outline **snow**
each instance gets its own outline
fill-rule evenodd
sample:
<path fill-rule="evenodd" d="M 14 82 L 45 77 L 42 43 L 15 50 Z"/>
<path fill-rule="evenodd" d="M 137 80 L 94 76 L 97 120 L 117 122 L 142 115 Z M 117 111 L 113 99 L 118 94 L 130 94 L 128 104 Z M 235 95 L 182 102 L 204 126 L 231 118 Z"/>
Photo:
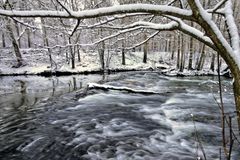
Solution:
<path fill-rule="evenodd" d="M 232 47 L 234 51 L 235 58 L 240 66 L 240 40 L 239 36 L 238 29 L 233 16 L 232 3 L 231 1 L 227 1 L 226 3 L 225 10 L 225 14 L 226 22 L 228 26 L 229 32 L 231 36 Z"/>
<path fill-rule="evenodd" d="M 94 83 L 88 83 L 88 88 L 103 88 L 107 89 L 120 90 L 129 91 L 135 93 L 144 93 L 149 94 L 147 93 L 154 94 L 160 94 L 157 92 L 142 90 L 138 90 L 127 87 L 121 87 L 117 86 L 105 85 Z"/>
<path fill-rule="evenodd" d="M 6 16 L 23 17 L 51 17 L 68 18 L 72 17 L 73 18 L 91 18 L 108 15 L 124 13 L 128 12 L 131 13 L 146 12 L 144 13 L 164 14 L 173 15 L 179 17 L 183 17 L 188 18 L 192 15 L 192 11 L 170 6 L 164 5 L 141 4 L 140 4 L 129 4 L 125 5 L 116 5 L 109 7 L 105 7 L 96 9 L 79 11 L 77 12 L 71 11 L 71 15 L 69 15 L 69 13 L 65 11 L 59 11 L 39 10 L 24 11 L 10 10 L 12 11 L 0 9 L 0 15 Z"/>
<path fill-rule="evenodd" d="M 194 35 L 192 36 L 196 37 L 201 40 L 211 45 L 213 45 L 213 43 L 211 39 L 209 37 L 205 36 L 205 34 L 199 30 L 195 28 L 190 26 L 183 22 L 180 18 L 176 18 L 171 16 L 167 16 L 171 19 L 177 22 L 174 23 L 178 23 L 178 26 L 179 30 L 180 30 L 185 33 L 189 35 Z"/>
<path fill-rule="evenodd" d="M 211 14 L 206 11 L 202 6 L 199 0 L 194 0 L 196 4 L 199 9 L 199 11 L 204 20 L 211 26 L 211 28 L 215 33 L 221 43 L 226 49 L 230 55 L 236 62 L 239 68 L 240 68 L 240 62 L 239 45 L 239 38 L 238 33 L 236 28 L 236 24 L 233 19 L 232 14 L 231 2 L 228 1 L 228 3 L 226 6 L 225 10 L 227 17 L 227 22 L 230 27 L 229 29 L 231 30 L 230 33 L 231 35 L 235 35 L 234 36 L 232 40 L 234 40 L 233 44 L 235 47 L 233 48 L 231 47 L 217 26 L 212 19 L 212 18 Z"/>
<path fill-rule="evenodd" d="M 16 62 L 14 54 L 10 50 L 6 49 L 0 49 L 0 75 L 5 74 L 3 75 L 16 74 L 36 74 L 41 73 L 45 71 L 51 71 L 48 55 L 46 50 L 34 49 L 21 49 L 24 62 L 26 65 L 22 67 L 18 68 L 14 68 L 12 67 Z M 167 53 L 148 53 L 148 63 L 146 64 L 142 62 L 143 52 L 131 52 L 133 53 L 127 52 L 126 55 L 126 65 L 121 65 L 121 54 L 118 52 L 112 51 L 108 54 L 111 58 L 108 69 L 115 70 L 146 70 L 150 68 L 156 69 L 159 68 L 169 68 L 169 65 L 162 63 L 158 63 L 158 60 L 166 55 L 171 55 Z M 81 62 L 79 62 L 75 58 L 76 64 L 76 68 L 72 70 L 71 64 L 67 64 L 65 54 L 58 55 L 58 52 L 53 52 L 52 55 L 53 60 L 58 64 L 56 71 L 78 73 L 90 72 L 95 71 L 100 71 L 101 69 L 99 60 L 99 56 L 97 52 L 90 52 L 90 51 L 86 53 L 80 50 Z M 105 56 L 107 59 L 107 52 Z"/>

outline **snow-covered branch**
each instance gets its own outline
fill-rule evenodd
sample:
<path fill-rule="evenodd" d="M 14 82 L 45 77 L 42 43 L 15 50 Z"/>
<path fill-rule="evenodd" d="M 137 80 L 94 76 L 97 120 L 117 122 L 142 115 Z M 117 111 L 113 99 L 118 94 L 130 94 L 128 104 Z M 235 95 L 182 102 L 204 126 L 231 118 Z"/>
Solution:
<path fill-rule="evenodd" d="M 181 19 L 170 16 L 166 16 L 169 18 L 173 20 L 177 23 L 178 23 L 179 27 L 178 25 L 178 30 L 182 31 L 184 33 L 193 37 L 202 42 L 210 47 L 215 50 L 215 47 L 211 39 L 204 34 L 204 33 L 197 29 L 187 24 L 182 20 Z"/>
<path fill-rule="evenodd" d="M 215 6 L 212 10 L 208 10 L 213 13 L 215 12 L 225 4 L 228 0 L 223 0 L 221 1 L 216 5 Z"/>
<path fill-rule="evenodd" d="M 234 54 L 239 54 L 240 52 L 240 45 L 239 47 L 240 40 L 237 26 L 233 16 L 232 4 L 231 0 L 228 0 L 226 3 L 225 9 L 225 13 L 226 23 L 229 31 L 232 47 L 234 51 L 235 52 L 237 52 Z"/>
<path fill-rule="evenodd" d="M 182 9 L 175 7 L 164 5 L 141 4 L 129 4 L 127 5 L 120 5 L 95 9 L 86 10 L 80 11 L 71 11 L 71 15 L 70 16 L 68 12 L 61 11 L 39 10 L 29 10 L 25 11 L 13 10 L 6 10 L 0 9 L 0 15 L 4 16 L 15 17 L 44 17 L 63 18 L 71 18 L 82 19 L 93 18 L 117 14 L 132 13 L 148 13 L 158 15 L 171 15 L 177 17 L 179 17 L 183 19 L 192 20 L 192 11 L 190 10 Z"/>
<path fill-rule="evenodd" d="M 105 20 L 101 20 L 100 22 L 90 25 L 80 25 L 81 29 L 89 29 L 94 28 L 100 26 L 101 26 L 108 23 L 116 20 L 121 19 L 128 17 L 137 16 L 141 16 L 150 15 L 146 13 L 134 13 L 132 14 L 116 15 L 113 16 L 108 18 Z"/>
<path fill-rule="evenodd" d="M 240 60 L 240 54 L 235 52 L 224 36 L 221 32 L 217 25 L 212 19 L 212 15 L 205 10 L 201 4 L 199 0 L 188 0 L 188 2 L 193 12 L 193 17 L 197 18 L 197 20 L 195 19 L 196 22 L 202 27 L 203 27 L 208 36 L 209 36 L 215 45 L 217 50 L 225 59 L 225 61 L 232 61 L 234 58 L 236 65 L 237 63 L 238 68 L 240 68 L 240 63 L 239 58 Z M 233 19 L 231 18 L 232 10 L 233 9 L 227 9 L 226 15 L 227 13 L 229 22 L 228 22 L 232 28 L 231 31 L 232 33 L 230 34 L 235 34 L 237 30 L 234 29 L 235 23 Z M 231 2 L 229 1 L 226 3 L 230 3 L 228 8 L 232 7 L 231 6 Z M 231 38 L 234 39 L 238 37 L 239 36 L 235 36 Z M 224 54 L 224 53 L 228 53 L 229 54 Z"/>

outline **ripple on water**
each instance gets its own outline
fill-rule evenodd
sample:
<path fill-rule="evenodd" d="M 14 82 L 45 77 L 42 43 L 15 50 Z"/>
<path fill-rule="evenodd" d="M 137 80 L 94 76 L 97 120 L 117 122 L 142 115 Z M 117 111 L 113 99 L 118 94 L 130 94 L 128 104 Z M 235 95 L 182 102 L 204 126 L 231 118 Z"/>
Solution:
<path fill-rule="evenodd" d="M 146 96 L 139 94 L 132 94 L 115 91 L 91 91 L 89 95 L 76 101 L 72 99 L 70 95 L 61 97 L 58 101 L 51 101 L 47 100 L 40 103 L 24 112 L 14 112 L 4 117 L 0 117 L 0 132 L 2 133 L 0 139 L 0 159 L 6 160 L 11 159 L 16 160 L 23 159 L 50 160 L 54 159 L 63 160 L 83 159 L 92 160 L 154 160 L 158 159 L 165 160 L 195 160 L 197 156 L 202 156 L 201 150 L 197 150 L 198 142 L 196 139 L 196 130 L 200 137 L 207 155 L 209 159 L 217 159 L 221 138 L 221 129 L 218 127 L 219 121 L 217 105 L 213 104 L 214 100 L 211 93 L 206 90 L 208 83 L 202 83 L 201 79 L 192 80 L 191 78 L 187 79 L 166 77 L 150 73 L 128 74 L 124 79 L 118 80 L 108 83 L 113 85 L 150 90 L 154 90 L 161 93 L 172 92 L 165 95 L 150 95 Z M 230 110 L 232 103 L 230 96 L 227 94 L 226 106 Z M 194 124 L 191 115 L 194 114 Z M 10 108 L 8 112 L 13 111 Z M 25 116 L 18 116 L 22 114 Z"/>

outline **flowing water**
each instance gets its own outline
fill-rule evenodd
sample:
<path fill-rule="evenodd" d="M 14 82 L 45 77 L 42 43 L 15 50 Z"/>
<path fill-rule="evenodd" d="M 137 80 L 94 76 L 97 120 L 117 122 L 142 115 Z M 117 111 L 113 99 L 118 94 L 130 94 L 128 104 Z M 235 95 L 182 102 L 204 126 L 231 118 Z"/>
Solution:
<path fill-rule="evenodd" d="M 117 160 L 129 160 L 133 159 L 140 160 L 195 160 L 203 155 L 201 144 L 208 160 L 219 159 L 221 143 L 220 110 L 215 100 L 219 101 L 216 77 L 167 77 L 156 73 L 144 72 L 130 73 L 113 74 L 105 78 L 99 75 L 56 77 L 47 78 L 34 76 L 26 77 L 0 77 L 0 160 L 83 160 L 87 159 L 92 160 L 104 160 L 108 159 Z M 123 91 L 88 90 L 86 95 L 82 94 L 88 82 L 93 82 L 102 83 L 114 86 L 123 86 L 136 89 L 159 92 L 159 94 L 148 95 L 128 93 Z M 232 92 L 230 79 L 223 79 L 223 85 L 224 105 L 228 114 L 231 114 L 234 110 L 234 101 Z M 239 150 L 239 145 L 236 141 L 232 157 L 233 160 L 239 160 L 240 155 Z M 233 123 L 237 119 L 234 116 Z"/>

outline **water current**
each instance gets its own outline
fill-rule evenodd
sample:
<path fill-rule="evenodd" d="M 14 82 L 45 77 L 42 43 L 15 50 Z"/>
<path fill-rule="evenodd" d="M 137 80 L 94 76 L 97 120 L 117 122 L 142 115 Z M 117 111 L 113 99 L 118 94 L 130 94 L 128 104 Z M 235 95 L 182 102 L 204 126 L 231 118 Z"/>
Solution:
<path fill-rule="evenodd" d="M 84 75 L 61 77 L 52 77 L 48 78 L 35 76 L 0 77 L 0 160 L 105 160 L 107 159 L 114 160 L 195 160 L 199 157 L 203 157 L 203 150 L 208 160 L 219 159 L 222 139 L 221 134 L 220 110 L 216 102 L 219 98 L 216 77 L 169 77 L 153 72 L 131 72 L 110 75 L 103 77 L 100 75 Z M 115 86 L 122 86 L 134 89 L 159 92 L 159 94 L 148 95 L 109 90 L 109 91 L 95 89 L 86 91 L 85 89 L 88 82 L 93 82 Z M 231 79 L 223 79 L 223 97 L 226 113 L 231 114 L 235 111 L 234 100 L 231 85 Z M 232 155 L 232 160 L 239 160 L 240 154 L 239 144 L 235 143 Z M 233 115 L 233 129 L 236 129 L 235 118 Z"/>

